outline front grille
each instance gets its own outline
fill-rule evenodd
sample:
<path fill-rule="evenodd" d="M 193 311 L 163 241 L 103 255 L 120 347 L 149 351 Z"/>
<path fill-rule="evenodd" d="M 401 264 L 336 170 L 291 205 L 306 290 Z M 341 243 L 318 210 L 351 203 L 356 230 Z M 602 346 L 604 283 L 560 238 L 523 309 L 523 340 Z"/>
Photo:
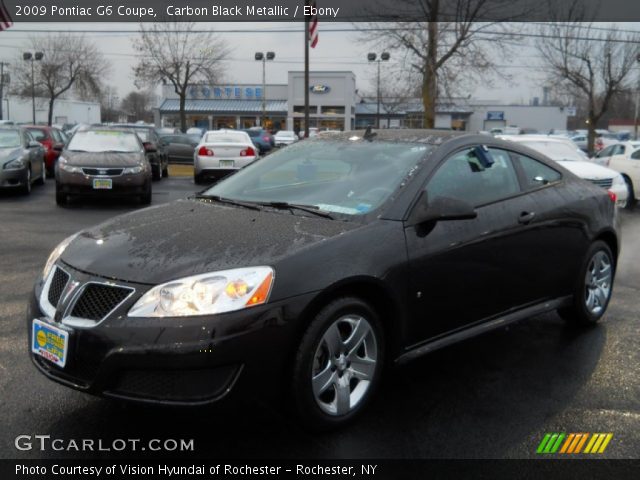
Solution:
<path fill-rule="evenodd" d="M 607 189 L 611 188 L 613 180 L 612 178 L 607 178 L 609 179 L 590 179 L 589 181 L 593 183 L 593 184 L 601 187 Z"/>
<path fill-rule="evenodd" d="M 101 320 L 105 317 L 133 291 L 128 288 L 93 283 L 89 283 L 84 289 L 80 297 L 76 303 L 72 311 L 72 316 L 79 318 L 97 321 Z"/>
<path fill-rule="evenodd" d="M 60 268 L 56 267 L 52 280 L 50 284 L 47 298 L 48 298 L 50 304 L 54 307 L 56 307 L 67 283 L 69 279 L 69 275 Z"/>
<path fill-rule="evenodd" d="M 118 176 L 122 174 L 124 168 L 107 168 L 103 169 L 95 168 L 82 168 L 84 175 L 99 176 L 97 175 L 104 176 Z"/>

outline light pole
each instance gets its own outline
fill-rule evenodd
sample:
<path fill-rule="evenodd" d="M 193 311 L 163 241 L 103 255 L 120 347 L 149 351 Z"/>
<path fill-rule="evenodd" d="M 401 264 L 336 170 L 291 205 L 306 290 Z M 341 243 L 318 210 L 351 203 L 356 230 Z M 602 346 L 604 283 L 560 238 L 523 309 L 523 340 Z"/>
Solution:
<path fill-rule="evenodd" d="M 32 106 L 32 110 L 33 124 L 36 125 L 35 100 L 35 82 L 34 61 L 41 61 L 44 55 L 44 52 L 36 52 L 33 54 L 30 52 L 24 52 L 23 55 L 23 60 L 31 62 L 31 86 Z"/>
<path fill-rule="evenodd" d="M 0 120 L 4 120 L 3 111 L 4 86 L 9 84 L 10 77 L 8 73 L 4 74 L 4 67 L 10 64 L 5 62 L 0 61 Z M 8 112 L 7 117 L 8 119 Z"/>
<path fill-rule="evenodd" d="M 634 128 L 634 139 L 637 140 L 638 138 L 638 117 L 639 113 L 640 91 L 640 71 L 639 69 L 636 89 L 635 102 Z M 636 62 L 640 67 L 640 52 L 636 57 Z"/>
<path fill-rule="evenodd" d="M 380 129 L 380 105 L 381 101 L 380 82 L 380 65 L 381 61 L 388 61 L 390 58 L 390 54 L 387 52 L 383 52 L 377 60 L 377 53 L 369 53 L 367 56 L 367 60 L 370 62 L 377 62 L 377 103 L 376 124 L 376 128 Z"/>
<path fill-rule="evenodd" d="M 266 114 L 266 60 L 274 60 L 275 56 L 275 52 L 266 52 L 266 56 L 263 52 L 255 52 L 255 61 L 262 61 L 262 86 L 263 84 L 262 93 L 262 127 L 265 128 Z"/>

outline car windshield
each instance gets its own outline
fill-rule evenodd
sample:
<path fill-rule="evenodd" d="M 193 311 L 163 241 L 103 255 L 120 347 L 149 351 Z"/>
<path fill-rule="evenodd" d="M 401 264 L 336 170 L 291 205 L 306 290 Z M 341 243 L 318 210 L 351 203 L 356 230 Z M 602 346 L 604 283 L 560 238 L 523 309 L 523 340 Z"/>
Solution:
<path fill-rule="evenodd" d="M 142 149 L 136 134 L 127 132 L 103 130 L 105 131 L 89 130 L 91 131 L 78 131 L 72 138 L 67 148 L 72 151 L 97 152 L 101 152 L 108 151 L 125 153 L 130 152 L 138 152 Z"/>
<path fill-rule="evenodd" d="M 266 157 L 210 188 L 203 194 L 238 201 L 265 204 L 275 204 L 303 205 L 323 211 L 353 216 L 365 214 L 381 206 L 400 186 L 409 173 L 426 157 L 433 147 L 425 144 L 392 142 L 336 141 L 307 141 L 300 142 Z"/>
<path fill-rule="evenodd" d="M 46 139 L 48 136 L 46 131 L 42 129 L 34 128 L 29 128 L 28 130 L 34 138 L 36 141 L 40 141 Z"/>
<path fill-rule="evenodd" d="M 210 132 L 212 133 L 207 133 L 204 139 L 204 143 L 246 143 L 246 135 L 236 132 Z"/>
<path fill-rule="evenodd" d="M 585 157 L 580 154 L 577 149 L 563 143 L 536 141 L 521 142 L 522 144 L 543 154 L 555 161 L 584 161 Z"/>
<path fill-rule="evenodd" d="M 17 147 L 21 145 L 20 136 L 18 131 L 14 130 L 0 130 L 0 148 L 6 148 Z"/>

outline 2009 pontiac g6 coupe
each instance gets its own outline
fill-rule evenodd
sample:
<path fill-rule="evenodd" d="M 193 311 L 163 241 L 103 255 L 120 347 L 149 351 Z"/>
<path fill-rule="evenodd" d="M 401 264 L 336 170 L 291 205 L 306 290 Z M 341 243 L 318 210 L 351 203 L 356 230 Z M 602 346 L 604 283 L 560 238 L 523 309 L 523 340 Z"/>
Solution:
<path fill-rule="evenodd" d="M 539 153 L 516 144 L 482 136 L 405 130 L 346 133 L 300 142 L 252 164 L 195 197 L 121 216 L 68 238 L 53 251 L 34 289 L 27 316 L 31 356 L 38 369 L 52 380 L 83 391 L 122 399 L 171 404 L 205 404 L 236 394 L 260 398 L 283 392 L 302 422 L 316 429 L 340 426 L 358 414 L 373 396 L 385 365 L 400 363 L 470 336 L 536 314 L 557 309 L 564 318 L 576 324 L 594 324 L 604 315 L 610 298 L 619 249 L 614 201 L 603 189 L 583 181 Z"/>

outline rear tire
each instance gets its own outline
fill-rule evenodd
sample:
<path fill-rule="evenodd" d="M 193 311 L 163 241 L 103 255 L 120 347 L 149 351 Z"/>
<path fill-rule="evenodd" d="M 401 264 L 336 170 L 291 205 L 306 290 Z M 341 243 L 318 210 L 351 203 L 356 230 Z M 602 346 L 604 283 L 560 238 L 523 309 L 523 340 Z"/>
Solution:
<path fill-rule="evenodd" d="M 168 164 L 164 167 L 164 168 L 162 172 L 163 176 L 165 177 L 169 177 Z"/>
<path fill-rule="evenodd" d="M 632 182 L 628 177 L 624 176 L 625 181 L 627 185 L 628 193 L 628 198 L 625 206 L 624 207 L 626 210 L 631 211 L 635 208 L 637 201 L 635 197 L 635 193 L 634 188 Z"/>
<path fill-rule="evenodd" d="M 571 324 L 578 326 L 588 326 L 596 324 L 604 315 L 608 306 L 611 297 L 615 275 L 615 260 L 609 247 L 604 241 L 598 240 L 593 243 L 589 249 L 580 272 L 580 277 L 573 294 L 573 305 L 557 310 L 561 317 Z"/>
<path fill-rule="evenodd" d="M 342 427 L 351 421 L 362 412 L 372 397 L 380 381 L 384 360 L 384 340 L 378 315 L 370 305 L 360 299 L 352 297 L 342 297 L 330 303 L 320 311 L 309 325 L 302 338 L 294 360 L 291 386 L 295 412 L 301 423 L 313 431 L 325 431 Z"/>
<path fill-rule="evenodd" d="M 162 176 L 162 170 L 160 164 L 157 165 L 153 166 L 152 167 L 152 178 L 155 182 L 161 180 Z"/>
<path fill-rule="evenodd" d="M 140 203 L 143 205 L 150 205 L 152 201 L 152 190 L 151 183 L 149 183 L 146 190 L 144 194 L 140 196 Z"/>

